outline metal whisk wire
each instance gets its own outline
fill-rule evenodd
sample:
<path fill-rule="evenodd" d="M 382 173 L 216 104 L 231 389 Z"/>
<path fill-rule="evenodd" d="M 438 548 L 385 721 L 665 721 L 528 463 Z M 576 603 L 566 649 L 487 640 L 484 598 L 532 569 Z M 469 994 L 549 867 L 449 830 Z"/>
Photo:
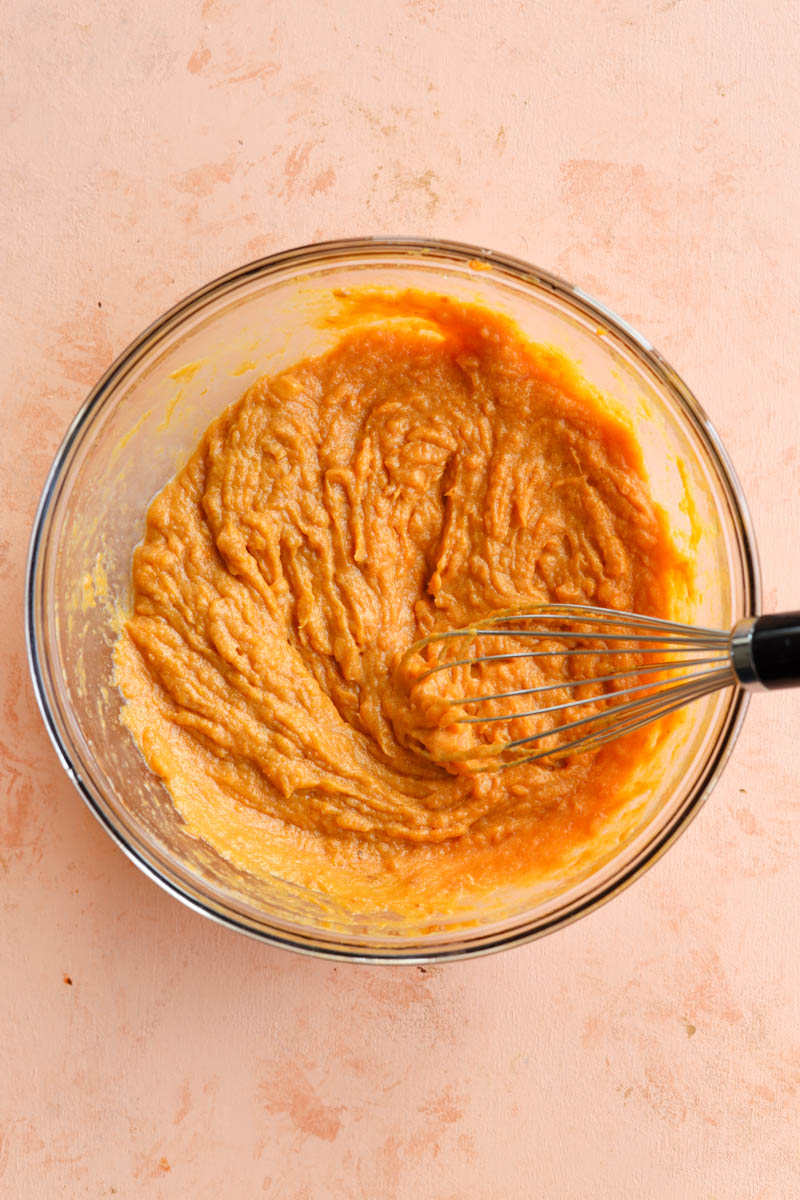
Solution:
<path fill-rule="evenodd" d="M 524 697 L 545 697 L 545 693 L 604 685 L 601 695 L 577 696 L 550 704 L 537 704 L 523 711 L 455 716 L 452 725 L 482 725 L 528 718 L 557 718 L 554 726 L 502 742 L 484 742 L 465 750 L 454 750 L 444 755 L 428 752 L 435 761 L 475 765 L 474 770 L 501 769 L 545 758 L 554 759 L 595 749 L 624 734 L 632 732 L 700 698 L 728 686 L 747 682 L 738 674 L 732 649 L 735 634 L 715 629 L 690 627 L 676 622 L 592 606 L 572 605 L 543 605 L 493 614 L 475 626 L 433 634 L 412 646 L 403 659 L 453 642 L 455 638 L 475 643 L 487 637 L 550 643 L 546 648 L 513 649 L 496 653 L 470 653 L 433 664 L 415 677 L 415 687 L 440 672 L 523 659 L 571 660 L 589 656 L 661 656 L 654 661 L 644 661 L 622 669 L 496 692 L 440 698 L 445 707 L 464 708 Z"/>

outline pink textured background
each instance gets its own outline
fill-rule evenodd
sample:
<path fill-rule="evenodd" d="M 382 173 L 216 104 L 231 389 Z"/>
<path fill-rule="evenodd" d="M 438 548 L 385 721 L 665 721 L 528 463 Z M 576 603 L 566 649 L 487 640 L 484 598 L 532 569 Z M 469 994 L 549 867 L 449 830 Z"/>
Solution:
<path fill-rule="evenodd" d="M 334 967 L 268 949 L 210 925 L 158 891 L 110 844 L 62 775 L 34 707 L 22 643 L 23 558 L 38 493 L 61 435 L 94 379 L 145 323 L 193 287 L 247 259 L 310 240 L 370 232 L 423 233 L 475 241 L 518 254 L 584 285 L 648 334 L 696 390 L 726 440 L 750 500 L 760 543 L 767 608 L 800 605 L 798 552 L 800 323 L 800 31 L 795 0 L 407 0 L 204 0 L 114 4 L 96 0 L 11 0 L 5 5 L 1 232 L 5 321 L 0 402 L 1 809 L 0 1195 L 14 1197 L 265 1197 L 281 1200 L 500 1200 L 608 1198 L 766 1200 L 800 1195 L 800 965 L 800 708 L 797 697 L 755 700 L 732 762 L 705 811 L 663 862 L 611 906 L 553 938 L 499 957 L 439 969 Z"/>

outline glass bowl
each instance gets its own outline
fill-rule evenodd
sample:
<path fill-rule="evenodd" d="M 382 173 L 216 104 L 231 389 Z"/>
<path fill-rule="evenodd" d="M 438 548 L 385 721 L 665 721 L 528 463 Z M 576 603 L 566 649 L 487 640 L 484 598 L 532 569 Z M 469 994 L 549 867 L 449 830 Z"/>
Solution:
<path fill-rule="evenodd" d="M 470 956 L 518 944 L 559 928 L 608 900 L 648 867 L 687 825 L 710 792 L 732 748 L 746 708 L 746 695 L 730 689 L 693 705 L 653 784 L 643 784 L 637 820 L 603 856 L 544 886 L 474 903 L 471 909 L 417 929 L 383 914 L 340 912 L 310 891 L 275 880 L 259 880 L 235 869 L 189 831 L 119 719 L 122 700 L 114 684 L 112 654 L 119 609 L 129 601 L 131 552 L 143 535 L 145 511 L 151 498 L 178 470 L 210 421 L 264 370 L 272 372 L 328 347 L 337 336 L 322 321 L 339 287 L 418 288 L 482 303 L 512 316 L 531 339 L 562 350 L 637 429 L 654 497 L 668 513 L 677 538 L 697 560 L 698 598 L 691 619 L 724 629 L 758 609 L 761 591 L 754 539 L 742 492 L 721 441 L 688 388 L 642 336 L 583 292 L 519 260 L 465 244 L 399 238 L 351 240 L 308 246 L 265 258 L 223 276 L 176 305 L 131 344 L 98 382 L 69 429 L 49 474 L 35 519 L 27 573 L 26 622 L 30 666 L 38 703 L 64 768 L 96 816 L 134 862 L 167 890 L 206 916 L 268 942 L 332 958 L 421 962 Z"/>

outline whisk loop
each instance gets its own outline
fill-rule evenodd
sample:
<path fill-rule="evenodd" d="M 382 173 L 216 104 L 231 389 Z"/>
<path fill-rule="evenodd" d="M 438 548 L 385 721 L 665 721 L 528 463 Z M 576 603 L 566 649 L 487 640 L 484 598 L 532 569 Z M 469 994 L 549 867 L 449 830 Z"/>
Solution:
<path fill-rule="evenodd" d="M 526 762 L 585 753 L 670 714 L 700 698 L 732 685 L 749 688 L 794 686 L 799 679 L 800 618 L 798 614 L 744 619 L 730 632 L 599 607 L 569 604 L 528 606 L 492 614 L 474 626 L 434 633 L 408 649 L 399 666 L 412 675 L 411 696 L 434 704 L 437 717 L 431 738 L 419 739 L 418 749 L 437 763 L 458 764 L 472 772 L 503 769 Z M 462 679 L 482 680 L 493 671 L 501 675 L 518 670 L 532 672 L 535 678 L 524 686 L 447 695 L 447 671 Z M 466 747 L 451 735 L 468 733 L 471 726 L 476 736 Z M 528 699 L 524 708 L 509 708 L 502 702 Z M 508 738 L 490 736 L 505 723 L 508 727 Z M 783 636 L 786 660 L 781 659 L 775 643 Z M 483 654 L 483 640 L 504 639 L 496 648 L 488 644 Z M 411 669 L 421 661 L 428 664 L 419 672 Z"/>

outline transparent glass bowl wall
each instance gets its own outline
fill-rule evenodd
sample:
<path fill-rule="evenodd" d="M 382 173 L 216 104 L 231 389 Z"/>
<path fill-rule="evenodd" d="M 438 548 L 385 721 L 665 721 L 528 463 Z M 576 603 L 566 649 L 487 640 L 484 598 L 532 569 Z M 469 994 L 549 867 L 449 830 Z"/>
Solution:
<path fill-rule="evenodd" d="M 121 355 L 94 389 L 66 436 L 45 486 L 31 542 L 26 612 L 31 670 L 43 716 L 66 770 L 100 820 L 131 857 L 160 883 L 199 911 L 266 940 L 321 954 L 372 960 L 423 960 L 479 953 L 529 939 L 578 917 L 622 888 L 656 857 L 697 810 L 726 759 L 744 713 L 745 699 L 728 691 L 694 706 L 684 739 L 664 761 L 660 783 L 648 796 L 639 828 L 602 862 L 536 894 L 509 894 L 500 913 L 496 903 L 447 919 L 425 935 L 400 921 L 338 911 L 312 892 L 243 875 L 187 831 L 159 781 L 149 772 L 119 716 L 121 700 L 113 684 L 113 612 L 129 598 L 131 550 L 141 538 L 147 503 L 182 464 L 210 421 L 263 371 L 275 371 L 332 344 L 338 336 L 320 321 L 336 303 L 331 292 L 345 287 L 418 288 L 480 302 L 511 315 L 532 340 L 553 345 L 577 363 L 588 381 L 609 395 L 638 432 L 655 498 L 666 510 L 680 540 L 692 536 L 686 493 L 697 510 L 699 602 L 691 616 L 699 623 L 726 628 L 759 605 L 758 567 L 749 519 L 739 486 L 719 439 L 683 383 L 640 336 L 583 293 L 519 261 L 470 246 L 398 239 L 353 241 L 306 247 L 251 264 L 208 285 L 164 315 Z"/>

